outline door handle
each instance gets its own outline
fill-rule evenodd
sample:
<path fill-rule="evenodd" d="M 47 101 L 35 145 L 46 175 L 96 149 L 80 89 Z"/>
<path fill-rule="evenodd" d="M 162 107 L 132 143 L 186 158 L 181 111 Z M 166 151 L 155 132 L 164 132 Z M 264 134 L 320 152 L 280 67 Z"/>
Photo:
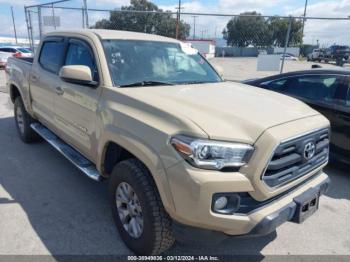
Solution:
<path fill-rule="evenodd" d="M 38 81 L 38 77 L 34 75 L 31 76 L 31 81 L 33 82 L 37 82 Z"/>
<path fill-rule="evenodd" d="M 62 96 L 64 94 L 64 90 L 60 87 L 56 87 L 55 89 L 55 93 L 58 95 Z"/>

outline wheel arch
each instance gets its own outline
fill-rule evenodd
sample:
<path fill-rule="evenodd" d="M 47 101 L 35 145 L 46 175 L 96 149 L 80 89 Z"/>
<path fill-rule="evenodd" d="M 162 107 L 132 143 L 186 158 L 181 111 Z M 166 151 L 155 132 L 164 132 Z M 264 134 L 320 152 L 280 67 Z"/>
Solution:
<path fill-rule="evenodd" d="M 13 104 L 15 101 L 15 100 L 18 96 L 22 97 L 22 95 L 19 88 L 14 84 L 10 84 L 9 88 L 10 98 Z"/>
<path fill-rule="evenodd" d="M 115 165 L 124 160 L 134 158 L 141 162 L 147 169 L 156 186 L 164 206 L 169 214 L 175 212 L 175 207 L 168 180 L 160 159 L 159 156 L 145 145 L 141 145 L 139 142 L 133 141 L 134 143 L 124 141 L 126 140 L 109 138 L 99 146 L 99 155 L 101 156 L 97 163 L 97 166 L 102 176 L 108 179 Z"/>

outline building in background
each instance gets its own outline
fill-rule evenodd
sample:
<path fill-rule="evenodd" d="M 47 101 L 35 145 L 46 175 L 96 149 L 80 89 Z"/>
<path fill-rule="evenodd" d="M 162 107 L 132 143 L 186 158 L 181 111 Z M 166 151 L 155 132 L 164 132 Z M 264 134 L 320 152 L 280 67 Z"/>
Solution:
<path fill-rule="evenodd" d="M 215 56 L 215 52 L 216 44 L 215 40 L 209 39 L 188 39 L 184 42 L 189 43 L 190 43 L 192 47 L 196 49 L 204 56 L 208 59 L 216 57 Z"/>

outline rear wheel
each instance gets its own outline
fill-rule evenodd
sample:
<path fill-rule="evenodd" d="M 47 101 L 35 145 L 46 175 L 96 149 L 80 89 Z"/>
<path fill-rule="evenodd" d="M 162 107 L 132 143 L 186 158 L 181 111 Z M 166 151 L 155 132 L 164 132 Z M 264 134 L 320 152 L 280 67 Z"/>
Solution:
<path fill-rule="evenodd" d="M 30 126 L 34 121 L 34 120 L 27 112 L 25 108 L 22 100 L 20 96 L 15 99 L 14 107 L 14 111 L 16 127 L 18 134 L 22 141 L 26 143 L 30 143 L 37 140 L 38 136 L 35 132 Z"/>
<path fill-rule="evenodd" d="M 128 159 L 117 164 L 114 169 L 111 176 L 109 186 L 109 197 L 114 219 L 121 237 L 127 246 L 134 252 L 141 255 L 156 255 L 163 252 L 172 246 L 174 242 L 174 238 L 172 234 L 172 220 L 166 212 L 164 208 L 155 184 L 152 179 L 147 169 L 141 162 L 136 159 Z"/>

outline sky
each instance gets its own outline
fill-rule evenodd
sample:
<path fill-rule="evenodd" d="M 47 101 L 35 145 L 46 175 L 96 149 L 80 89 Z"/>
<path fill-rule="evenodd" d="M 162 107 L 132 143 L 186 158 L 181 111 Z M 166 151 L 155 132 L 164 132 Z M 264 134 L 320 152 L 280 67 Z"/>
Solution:
<path fill-rule="evenodd" d="M 182 0 L 184 9 L 183 12 L 219 13 L 232 14 L 238 14 L 245 11 L 257 11 L 265 15 L 292 15 L 299 16 L 303 15 L 305 0 L 206 0 Z M 347 43 L 350 44 L 350 20 L 344 21 L 316 20 L 307 20 L 305 26 L 305 35 L 304 42 L 315 44 L 318 40 L 322 45 L 327 45 L 335 43 L 343 44 Z M 16 26 L 19 36 L 27 37 L 27 31 L 24 16 L 24 5 L 30 5 L 50 2 L 52 0 L 0 0 L 0 20 L 2 21 L 0 31 L 0 36 L 13 36 L 13 30 L 10 7 L 13 6 Z M 341 17 L 345 18 L 350 16 L 350 0 L 309 0 L 307 14 L 308 16 L 329 17 Z M 222 37 L 221 33 L 230 18 L 228 17 L 198 17 L 196 20 L 196 37 Z M 61 17 L 61 29 L 74 28 L 81 28 L 81 11 L 68 11 L 56 10 L 55 14 Z M 107 9 L 114 9 L 130 3 L 130 0 L 87 0 L 88 8 Z M 165 10 L 170 10 L 174 11 L 178 4 L 178 0 L 153 0 L 152 2 Z M 108 18 L 109 12 L 90 12 L 89 15 L 90 24 L 102 18 Z M 64 4 L 57 4 L 61 6 L 81 7 L 84 0 L 72 0 Z M 183 15 L 181 18 L 192 26 L 191 35 L 193 35 L 194 17 Z M 34 27 L 37 27 L 37 16 L 33 12 L 33 21 Z M 44 9 L 43 15 L 51 15 L 52 9 Z M 44 32 L 52 30 L 54 28 L 45 27 Z"/>

